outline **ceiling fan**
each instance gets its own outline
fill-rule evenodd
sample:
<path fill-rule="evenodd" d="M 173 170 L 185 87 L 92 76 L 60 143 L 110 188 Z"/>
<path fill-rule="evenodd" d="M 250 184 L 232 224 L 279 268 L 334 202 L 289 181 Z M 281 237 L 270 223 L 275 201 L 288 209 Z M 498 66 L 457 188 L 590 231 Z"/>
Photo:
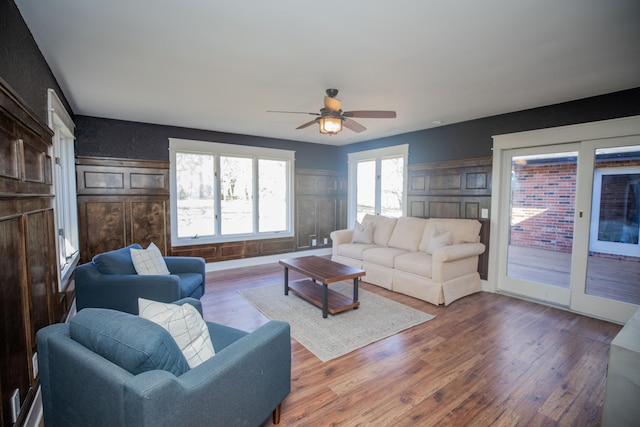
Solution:
<path fill-rule="evenodd" d="M 343 126 L 355 132 L 361 132 L 367 129 L 363 125 L 351 119 L 352 118 L 396 118 L 396 111 L 390 111 L 369 110 L 349 111 L 343 111 L 341 108 L 341 101 L 335 97 L 338 93 L 338 89 L 327 89 L 324 101 L 324 107 L 320 109 L 320 113 L 289 111 L 267 111 L 270 112 L 283 113 L 306 114 L 318 116 L 317 118 L 299 126 L 295 129 L 304 129 L 318 122 L 320 133 L 334 135 L 341 131 Z"/>

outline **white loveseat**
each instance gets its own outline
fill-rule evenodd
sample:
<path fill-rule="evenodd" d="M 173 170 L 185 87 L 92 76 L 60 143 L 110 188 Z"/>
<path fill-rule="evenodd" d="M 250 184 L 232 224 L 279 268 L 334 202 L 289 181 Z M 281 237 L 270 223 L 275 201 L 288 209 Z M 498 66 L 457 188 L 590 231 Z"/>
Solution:
<path fill-rule="evenodd" d="M 485 250 L 485 245 L 479 242 L 479 236 L 481 225 L 479 221 L 467 219 L 421 218 L 410 217 L 392 218 L 381 216 L 366 215 L 354 229 L 333 231 L 330 235 L 333 243 L 331 260 L 365 270 L 366 274 L 361 280 L 438 305 L 442 304 L 447 305 L 458 299 L 481 290 L 480 276 L 478 272 L 478 258 Z"/>

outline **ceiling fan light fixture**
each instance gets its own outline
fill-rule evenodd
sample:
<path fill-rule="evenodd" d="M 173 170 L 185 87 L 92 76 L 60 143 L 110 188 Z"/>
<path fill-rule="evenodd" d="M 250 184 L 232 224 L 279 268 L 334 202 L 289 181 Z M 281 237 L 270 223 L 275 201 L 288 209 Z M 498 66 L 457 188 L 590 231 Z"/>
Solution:
<path fill-rule="evenodd" d="M 342 120 L 340 117 L 326 116 L 327 117 L 322 117 L 318 120 L 320 133 L 325 134 L 329 134 L 331 135 L 339 133 L 342 129 Z"/>

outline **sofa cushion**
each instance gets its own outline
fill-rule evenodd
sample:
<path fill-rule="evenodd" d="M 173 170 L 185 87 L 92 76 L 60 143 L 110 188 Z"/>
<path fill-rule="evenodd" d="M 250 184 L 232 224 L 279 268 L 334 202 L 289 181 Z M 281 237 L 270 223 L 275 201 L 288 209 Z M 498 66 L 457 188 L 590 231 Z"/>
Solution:
<path fill-rule="evenodd" d="M 403 249 L 410 251 L 417 251 L 422 238 L 427 221 L 426 219 L 413 217 L 403 217 L 398 218 L 392 234 L 388 242 L 388 246 Z"/>
<path fill-rule="evenodd" d="M 428 220 L 420 243 L 418 249 L 426 252 L 435 227 L 441 232 L 451 232 L 453 244 L 468 243 L 475 243 L 479 241 L 479 233 L 481 228 L 481 224 L 478 220 L 462 219 L 429 218 Z"/>
<path fill-rule="evenodd" d="M 450 231 L 442 232 L 436 227 L 433 231 L 428 243 L 426 253 L 432 255 L 439 249 L 443 247 L 453 245 L 453 240 L 452 235 Z"/>
<path fill-rule="evenodd" d="M 162 254 L 155 244 L 151 242 L 147 249 L 141 249 L 131 248 L 130 252 L 133 264 L 138 275 L 166 275 L 170 274 Z"/>
<path fill-rule="evenodd" d="M 481 223 L 479 221 L 472 219 L 455 219 L 433 218 L 429 220 L 442 232 L 451 231 L 453 239 L 453 244 L 468 243 L 475 243 L 479 241 L 479 235 L 481 227 Z"/>
<path fill-rule="evenodd" d="M 424 277 L 432 278 L 432 256 L 425 252 L 419 251 L 417 252 L 412 252 L 397 256 L 395 259 L 394 269 L 402 271 Z"/>
<path fill-rule="evenodd" d="M 408 253 L 407 251 L 402 249 L 386 247 L 379 247 L 365 251 L 363 255 L 363 261 L 369 263 L 384 267 L 393 268 L 394 266 L 395 258 L 400 255 Z"/>
<path fill-rule="evenodd" d="M 216 354 L 215 353 L 206 323 L 198 311 L 191 304 L 175 305 L 139 298 L 138 301 L 140 317 L 150 320 L 158 324 L 168 331 L 175 340 L 191 368 L 195 368 Z"/>
<path fill-rule="evenodd" d="M 132 245 L 119 249 L 95 255 L 92 261 L 101 274 L 117 274 L 128 275 L 137 274 L 131 256 L 130 249 L 141 249 L 140 244 L 132 244 Z"/>
<path fill-rule="evenodd" d="M 374 221 L 374 244 L 382 246 L 387 246 L 389 240 L 392 234 L 396 224 L 398 218 L 390 218 L 382 216 L 376 216 Z M 363 222 L 364 225 L 364 219 Z"/>
<path fill-rule="evenodd" d="M 362 260 L 364 252 L 371 249 L 381 247 L 374 244 L 367 245 L 358 243 L 347 243 L 341 244 L 338 248 L 338 255 L 346 257 L 355 259 Z"/>
<path fill-rule="evenodd" d="M 375 224 L 371 223 L 363 225 L 356 221 L 356 223 L 352 234 L 352 238 L 351 243 L 373 244 L 374 229 L 374 225 Z"/>
<path fill-rule="evenodd" d="M 97 354 L 135 375 L 152 370 L 164 370 L 178 376 L 190 369 L 186 360 L 175 341 L 167 331 L 160 326 L 148 320 L 135 315 L 110 309 L 92 308 L 86 308 L 79 311 L 70 321 L 70 334 L 71 338 Z"/>

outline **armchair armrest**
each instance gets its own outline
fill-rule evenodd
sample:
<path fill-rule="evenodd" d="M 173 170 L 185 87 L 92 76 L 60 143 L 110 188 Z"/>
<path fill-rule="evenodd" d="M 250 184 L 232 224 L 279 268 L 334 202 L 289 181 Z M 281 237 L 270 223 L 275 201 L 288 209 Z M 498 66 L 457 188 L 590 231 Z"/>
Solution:
<path fill-rule="evenodd" d="M 110 308 L 138 315 L 138 306 L 137 299 L 140 297 L 157 301 L 170 303 L 180 299 L 180 278 L 175 275 L 102 275 L 93 264 L 89 263 L 77 267 L 75 271 L 76 304 L 78 310 L 88 307 Z"/>
<path fill-rule="evenodd" d="M 141 414 L 142 419 L 127 419 L 127 425 L 154 426 L 197 425 L 218 426 L 243 425 L 259 425 L 265 420 L 290 392 L 291 382 L 291 350 L 290 327 L 286 322 L 270 321 L 253 332 L 232 343 L 206 362 L 177 378 L 166 371 L 150 371 L 139 375 L 132 381 L 124 385 L 125 396 L 131 397 L 127 401 L 127 414 Z"/>
<path fill-rule="evenodd" d="M 341 230 L 337 230 L 330 233 L 330 237 L 332 240 L 332 251 L 333 255 L 338 255 L 338 245 L 346 243 L 350 243 L 353 235 L 353 230 L 349 229 L 343 229 Z"/>
<path fill-rule="evenodd" d="M 202 274 L 204 281 L 205 277 L 205 259 L 198 257 L 166 256 L 168 257 L 163 257 L 167 266 L 168 270 L 173 274 L 186 273 L 198 273 Z"/>

